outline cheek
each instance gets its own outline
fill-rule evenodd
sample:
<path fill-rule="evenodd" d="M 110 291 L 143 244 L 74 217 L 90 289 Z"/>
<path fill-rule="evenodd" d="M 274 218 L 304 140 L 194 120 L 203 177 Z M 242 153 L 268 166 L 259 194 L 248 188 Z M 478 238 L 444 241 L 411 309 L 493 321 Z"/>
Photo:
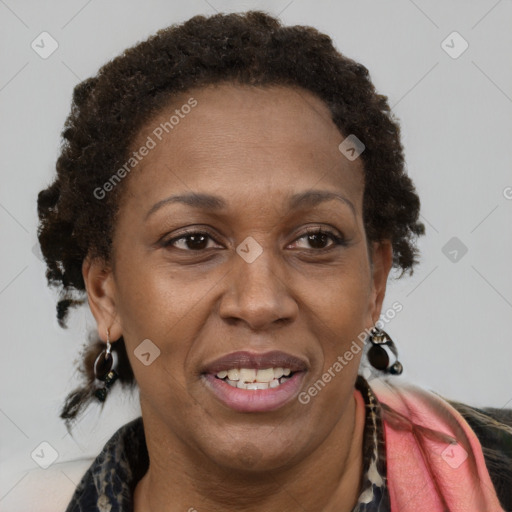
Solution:
<path fill-rule="evenodd" d="M 316 359 L 317 363 L 309 376 L 306 386 L 299 396 L 299 402 L 309 409 L 314 416 L 321 417 L 326 425 L 330 425 L 341 416 L 353 392 L 353 384 L 358 374 L 366 333 L 369 294 L 367 282 L 358 278 L 347 276 L 334 282 L 328 293 L 322 294 L 322 301 L 315 310 L 317 314 L 315 320 L 315 334 L 320 344 Z"/>
<path fill-rule="evenodd" d="M 325 372 L 337 362 L 339 357 L 345 357 L 346 362 L 342 361 L 343 369 L 337 368 L 336 373 L 342 370 L 345 375 L 349 370 L 357 370 L 366 334 L 365 332 L 367 313 L 367 301 L 364 295 L 354 293 L 347 297 L 346 295 L 335 297 L 335 301 L 324 309 L 324 313 L 319 318 L 317 323 L 323 334 L 318 339 L 322 346 L 321 372 Z M 344 367 L 350 365 L 350 369 Z"/>
<path fill-rule="evenodd" d="M 211 279 L 194 279 L 190 273 L 171 269 L 169 265 L 153 264 L 142 258 L 130 264 L 119 265 L 118 275 L 116 278 L 119 283 L 116 307 L 122 322 L 123 328 L 133 336 L 143 339 L 153 337 L 159 340 L 163 337 L 168 338 L 170 334 L 182 329 L 189 324 L 187 317 L 195 311 L 201 309 L 201 300 L 205 298 L 211 286 Z"/>
<path fill-rule="evenodd" d="M 178 369 L 183 366 L 186 345 L 184 341 L 187 337 L 186 327 L 191 324 L 186 320 L 194 304 L 194 293 L 183 293 L 183 285 L 176 282 L 169 276 L 147 265 L 135 267 L 118 265 L 118 293 L 116 299 L 116 307 L 122 326 L 123 335 L 131 365 L 140 388 L 153 387 L 161 388 L 163 382 L 169 382 L 170 379 L 181 380 Z M 135 273 L 128 268 L 140 268 Z"/>
<path fill-rule="evenodd" d="M 314 308 L 317 336 L 322 348 L 321 368 L 316 373 L 323 373 L 331 369 L 331 376 L 333 372 L 332 368 L 335 363 L 339 362 L 338 357 L 348 356 L 342 361 L 343 369 L 337 364 L 334 372 L 337 376 L 340 371 L 348 377 L 347 373 L 354 377 L 357 372 L 364 342 L 366 335 L 365 329 L 371 326 L 371 293 L 369 277 L 369 268 L 362 257 L 359 261 L 352 261 L 348 271 L 340 272 L 337 278 L 330 280 L 324 284 L 323 290 L 317 290 L 316 295 L 317 299 Z M 336 377 L 336 382 L 341 385 L 342 377 Z M 331 388 L 337 387 L 335 383 Z"/>
<path fill-rule="evenodd" d="M 316 297 L 316 311 L 328 325 L 339 325 L 338 333 L 343 332 L 343 325 L 348 328 L 352 325 L 357 326 L 361 329 L 365 327 L 364 323 L 371 301 L 371 292 L 368 263 L 364 260 L 362 251 L 358 251 L 349 261 L 325 278 L 321 284 L 305 280 L 304 285 L 310 288 L 312 296 Z"/>

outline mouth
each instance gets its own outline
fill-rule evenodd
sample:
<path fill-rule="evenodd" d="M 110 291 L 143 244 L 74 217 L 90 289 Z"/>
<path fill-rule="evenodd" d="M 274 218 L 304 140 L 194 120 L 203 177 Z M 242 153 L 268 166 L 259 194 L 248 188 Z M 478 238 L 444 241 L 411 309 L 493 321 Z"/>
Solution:
<path fill-rule="evenodd" d="M 283 352 L 274 351 L 263 354 L 257 354 L 249 352 L 236 352 L 218 359 L 204 368 L 201 377 L 206 386 L 220 402 L 231 409 L 240 412 L 263 412 L 275 410 L 290 402 L 298 393 L 308 367 L 307 363 L 299 358 Z"/>
<path fill-rule="evenodd" d="M 223 370 L 217 373 L 215 377 L 225 382 L 229 385 L 238 389 L 257 390 L 271 389 L 276 388 L 283 384 L 293 377 L 297 372 L 292 372 L 290 368 L 275 367 L 277 368 L 258 369 L 250 368 L 234 368 L 227 370 Z"/>

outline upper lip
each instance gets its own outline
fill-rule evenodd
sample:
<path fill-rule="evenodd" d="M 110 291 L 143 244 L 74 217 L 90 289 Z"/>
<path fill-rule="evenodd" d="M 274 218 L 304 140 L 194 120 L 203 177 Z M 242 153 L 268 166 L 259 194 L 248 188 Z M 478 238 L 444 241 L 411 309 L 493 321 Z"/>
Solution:
<path fill-rule="evenodd" d="M 276 368 L 280 367 L 284 368 L 288 368 L 292 371 L 302 371 L 307 369 L 307 365 L 305 361 L 298 357 L 281 351 L 271 351 L 259 354 L 247 351 L 237 351 L 221 357 L 206 365 L 203 369 L 202 373 L 216 374 L 221 371 L 236 368 L 261 369 Z"/>

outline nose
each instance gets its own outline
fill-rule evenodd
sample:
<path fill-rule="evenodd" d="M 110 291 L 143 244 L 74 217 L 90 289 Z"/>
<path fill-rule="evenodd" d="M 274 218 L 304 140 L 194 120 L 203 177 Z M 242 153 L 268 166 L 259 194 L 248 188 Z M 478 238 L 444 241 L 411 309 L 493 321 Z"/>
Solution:
<path fill-rule="evenodd" d="M 291 322 L 296 318 L 298 309 L 297 304 L 290 291 L 285 273 L 273 259 L 272 251 L 267 249 L 255 260 L 249 263 L 237 254 L 234 263 L 234 268 L 225 276 L 228 281 L 228 287 L 221 300 L 219 310 L 220 317 L 232 323 L 244 323 L 254 331 L 271 329 L 275 325 L 280 325 Z"/>

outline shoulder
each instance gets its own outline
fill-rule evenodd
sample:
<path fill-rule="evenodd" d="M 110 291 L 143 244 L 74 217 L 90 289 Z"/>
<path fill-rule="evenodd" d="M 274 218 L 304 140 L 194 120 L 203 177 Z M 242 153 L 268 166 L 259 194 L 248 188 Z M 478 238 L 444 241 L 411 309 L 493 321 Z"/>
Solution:
<path fill-rule="evenodd" d="M 142 417 L 138 417 L 118 429 L 105 445 L 103 449 L 83 476 L 74 493 L 65 512 L 84 512 L 88 510 L 110 510 L 110 507 L 120 511 L 131 510 L 132 504 L 132 491 L 139 479 L 143 476 L 149 464 L 145 440 Z"/>
<path fill-rule="evenodd" d="M 512 409 L 482 408 L 471 407 L 465 404 L 453 401 L 448 401 L 464 418 L 475 433 L 480 442 L 488 471 L 495 487 L 500 500 L 507 509 L 512 509 Z"/>
<path fill-rule="evenodd" d="M 506 510 L 512 510 L 512 410 L 489 408 L 478 408 L 448 399 L 434 392 L 406 383 L 394 383 L 387 380 L 371 386 L 377 389 L 377 396 L 389 418 L 387 422 L 396 421 L 398 430 L 404 429 L 400 422 L 401 417 L 410 420 L 411 416 L 420 417 L 422 426 L 434 431 L 439 431 L 438 420 L 447 422 L 448 428 L 453 421 L 457 421 L 453 415 L 453 409 L 457 410 L 466 423 L 465 429 L 469 428 L 475 435 L 480 443 L 486 467 L 499 499 Z M 390 408 L 394 415 L 387 414 Z M 401 412 L 396 419 L 396 411 Z"/>

